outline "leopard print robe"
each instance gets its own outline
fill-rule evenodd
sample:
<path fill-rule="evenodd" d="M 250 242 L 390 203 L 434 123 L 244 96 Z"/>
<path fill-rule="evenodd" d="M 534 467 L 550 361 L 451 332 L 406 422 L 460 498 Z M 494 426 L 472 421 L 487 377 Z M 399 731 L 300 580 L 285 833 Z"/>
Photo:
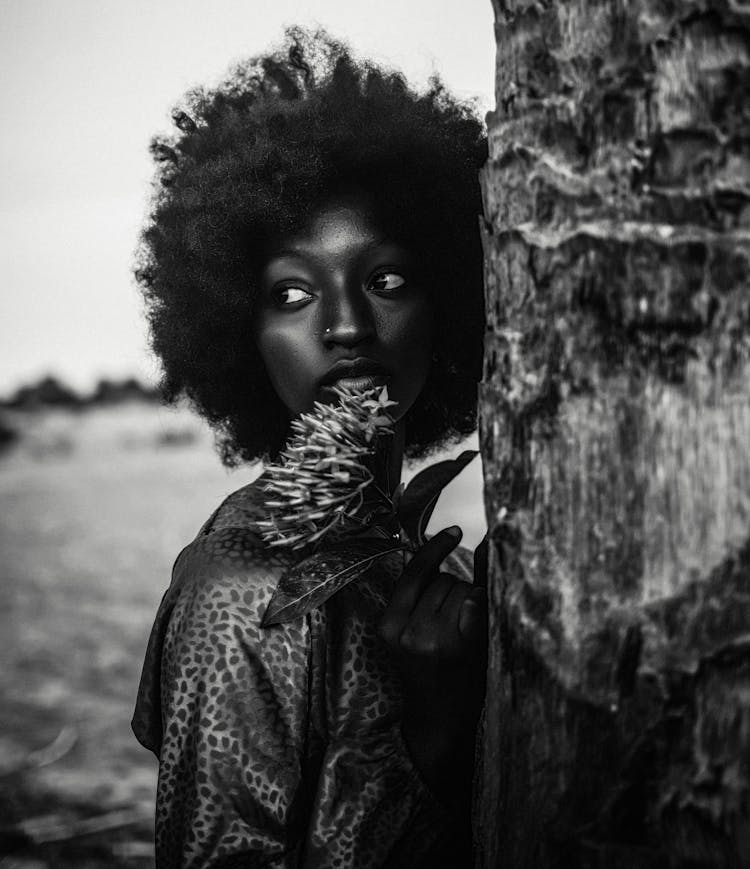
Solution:
<path fill-rule="evenodd" d="M 157 754 L 160 762 L 156 812 L 157 868 L 277 867 L 281 869 L 369 869 L 373 867 L 470 867 L 465 831 L 429 791 L 413 765 L 400 732 L 400 686 L 375 627 L 403 565 L 401 556 L 381 560 L 363 577 L 338 592 L 321 607 L 294 622 L 262 629 L 259 624 L 285 565 L 262 542 L 252 526 L 264 514 L 259 481 L 234 493 L 223 503 L 174 563 L 172 582 L 161 603 L 149 641 L 133 723 L 137 740 Z"/>

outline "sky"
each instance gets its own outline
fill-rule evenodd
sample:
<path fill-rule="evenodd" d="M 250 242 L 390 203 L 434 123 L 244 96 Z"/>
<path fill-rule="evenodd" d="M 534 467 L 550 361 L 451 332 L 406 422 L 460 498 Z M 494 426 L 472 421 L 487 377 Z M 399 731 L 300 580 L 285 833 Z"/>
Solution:
<path fill-rule="evenodd" d="M 493 108 L 494 46 L 491 0 L 377 0 L 200 0 L 0 0 L 0 80 L 2 84 L 2 129 L 0 141 L 0 395 L 51 372 L 80 390 L 88 390 L 98 378 L 134 376 L 153 383 L 159 370 L 149 351 L 140 299 L 132 277 L 133 254 L 147 209 L 152 170 L 147 148 L 152 134 L 170 130 L 170 109 L 191 86 L 218 83 L 234 63 L 280 42 L 285 24 L 322 25 L 336 37 L 346 39 L 357 54 L 402 70 L 414 85 L 423 86 L 431 73 L 438 71 L 450 89 L 461 98 L 476 98 L 482 114 Z"/>

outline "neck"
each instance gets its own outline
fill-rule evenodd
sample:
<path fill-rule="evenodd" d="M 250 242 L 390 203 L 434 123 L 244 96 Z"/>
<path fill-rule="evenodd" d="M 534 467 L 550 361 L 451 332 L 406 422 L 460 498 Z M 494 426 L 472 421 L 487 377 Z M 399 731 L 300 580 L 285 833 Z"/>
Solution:
<path fill-rule="evenodd" d="M 382 492 L 391 497 L 400 483 L 405 441 L 405 427 L 402 419 L 394 424 L 394 436 L 382 439 L 374 458 L 373 468 L 374 482 Z"/>

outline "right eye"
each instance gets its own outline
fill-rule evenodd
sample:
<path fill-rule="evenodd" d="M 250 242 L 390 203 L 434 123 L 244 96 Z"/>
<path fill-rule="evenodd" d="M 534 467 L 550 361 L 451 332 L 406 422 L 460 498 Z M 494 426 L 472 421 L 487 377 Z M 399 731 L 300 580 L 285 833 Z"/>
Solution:
<path fill-rule="evenodd" d="M 311 294 L 302 288 L 295 286 L 283 286 L 278 288 L 274 292 L 274 297 L 277 303 L 281 306 L 289 306 L 306 301 L 312 298 Z"/>

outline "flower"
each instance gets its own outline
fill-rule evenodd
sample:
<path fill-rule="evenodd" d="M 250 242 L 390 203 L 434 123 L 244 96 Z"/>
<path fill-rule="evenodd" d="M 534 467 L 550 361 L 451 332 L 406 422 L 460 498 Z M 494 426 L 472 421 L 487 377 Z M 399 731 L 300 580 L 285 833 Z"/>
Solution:
<path fill-rule="evenodd" d="M 269 511 L 269 519 L 257 522 L 264 540 L 270 545 L 299 549 L 319 542 L 328 535 L 339 537 L 362 530 L 369 523 L 361 514 L 365 505 L 371 517 L 373 506 L 392 513 L 393 505 L 385 492 L 365 493 L 374 478 L 368 466 L 374 457 L 379 437 L 393 434 L 393 420 L 387 411 L 395 402 L 389 400 L 386 386 L 359 391 L 335 384 L 332 389 L 338 396 L 338 404 L 331 405 L 315 402 L 313 411 L 297 418 L 291 423 L 292 434 L 281 454 L 280 461 L 267 467 L 264 490 L 269 496 L 265 503 Z"/>

